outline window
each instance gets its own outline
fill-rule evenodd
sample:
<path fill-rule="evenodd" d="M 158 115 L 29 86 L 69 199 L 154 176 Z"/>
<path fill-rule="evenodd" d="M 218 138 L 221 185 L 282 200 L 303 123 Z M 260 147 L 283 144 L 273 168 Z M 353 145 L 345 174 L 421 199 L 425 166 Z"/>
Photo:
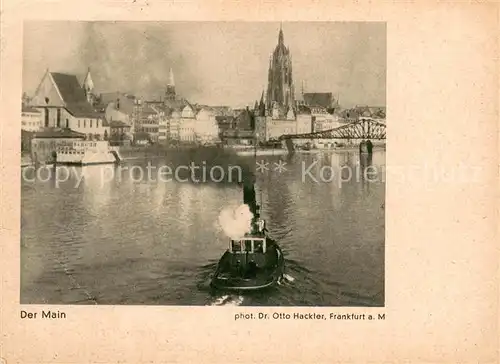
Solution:
<path fill-rule="evenodd" d="M 78 128 L 82 127 L 81 126 L 80 120 L 78 120 Z"/>
<path fill-rule="evenodd" d="M 60 128 L 61 126 L 61 109 L 58 108 L 56 113 L 56 117 L 57 127 Z"/>
<path fill-rule="evenodd" d="M 257 253 L 262 253 L 264 252 L 263 241 L 261 240 L 255 240 L 254 243 L 254 252 Z"/>
<path fill-rule="evenodd" d="M 69 121 L 67 117 L 66 120 L 66 128 L 69 128 Z"/>
<path fill-rule="evenodd" d="M 245 245 L 245 252 L 251 252 L 252 250 L 252 240 L 246 240 L 244 241 Z"/>
<path fill-rule="evenodd" d="M 99 128 L 99 120 L 96 120 L 96 128 Z"/>
<path fill-rule="evenodd" d="M 232 252 L 240 252 L 241 250 L 241 242 L 239 241 L 232 241 L 231 248 L 232 248 Z"/>
<path fill-rule="evenodd" d="M 45 108 L 44 113 L 45 123 L 45 127 L 49 127 L 49 109 L 47 108 Z"/>
<path fill-rule="evenodd" d="M 86 128 L 86 119 L 84 119 L 84 128 Z"/>
<path fill-rule="evenodd" d="M 92 119 L 90 119 L 90 128 L 92 128 Z"/>

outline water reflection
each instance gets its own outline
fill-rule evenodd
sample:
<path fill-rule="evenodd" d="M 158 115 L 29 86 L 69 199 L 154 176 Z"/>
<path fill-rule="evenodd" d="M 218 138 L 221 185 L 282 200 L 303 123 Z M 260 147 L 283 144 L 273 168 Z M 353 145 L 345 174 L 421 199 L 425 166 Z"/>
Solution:
<path fill-rule="evenodd" d="M 212 296 L 207 285 L 217 261 L 227 246 L 227 239 L 216 225 L 218 215 L 225 206 L 242 202 L 241 190 L 235 185 L 213 185 L 152 181 L 139 176 L 138 169 L 107 182 L 101 181 L 102 166 L 75 169 L 68 180 L 55 189 L 55 182 L 22 181 L 21 303 L 179 304 L 197 304 L 288 305 L 351 305 L 372 306 L 383 305 L 384 279 L 384 212 L 381 207 L 385 198 L 385 182 L 353 178 L 344 181 L 316 182 L 303 177 L 304 166 L 314 164 L 310 172 L 316 177 L 325 166 L 339 171 L 344 167 L 363 169 L 370 167 L 381 168 L 385 163 L 385 153 L 377 152 L 369 159 L 354 153 L 330 153 L 315 155 L 299 154 L 284 158 L 286 170 L 278 174 L 273 168 L 279 157 L 267 157 L 271 170 L 257 176 L 257 198 L 262 200 L 262 214 L 267 220 L 271 235 L 277 238 L 286 256 L 287 273 L 296 279 L 266 293 L 229 297 Z M 128 166 L 145 167 L 146 161 L 136 161 Z M 78 186 L 79 178 L 83 173 L 84 178 Z"/>

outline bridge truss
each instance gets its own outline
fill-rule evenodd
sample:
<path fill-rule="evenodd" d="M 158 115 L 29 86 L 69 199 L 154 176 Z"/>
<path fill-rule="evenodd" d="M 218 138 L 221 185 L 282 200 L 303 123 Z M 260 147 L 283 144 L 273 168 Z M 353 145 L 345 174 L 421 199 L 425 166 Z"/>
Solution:
<path fill-rule="evenodd" d="M 280 137 L 281 140 L 286 139 L 361 139 L 384 140 L 386 139 L 386 126 L 385 124 L 370 118 L 362 118 L 357 121 L 332 129 L 310 133 L 290 135 L 291 134 L 284 135 Z"/>

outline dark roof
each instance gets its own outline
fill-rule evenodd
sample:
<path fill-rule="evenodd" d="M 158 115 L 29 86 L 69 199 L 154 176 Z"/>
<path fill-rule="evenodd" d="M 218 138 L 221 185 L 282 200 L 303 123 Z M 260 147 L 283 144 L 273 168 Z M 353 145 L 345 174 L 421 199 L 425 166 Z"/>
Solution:
<path fill-rule="evenodd" d="M 34 108 L 26 105 L 22 105 L 22 112 L 35 113 L 40 113 L 40 111 L 35 108 Z"/>
<path fill-rule="evenodd" d="M 154 106 L 156 107 L 164 104 L 163 101 L 153 100 L 147 100 L 143 102 L 145 103 L 143 104 L 148 105 Z"/>
<path fill-rule="evenodd" d="M 24 137 L 28 136 L 32 136 L 36 133 L 33 131 L 29 131 L 21 129 L 21 136 Z"/>
<path fill-rule="evenodd" d="M 316 107 L 321 106 L 319 107 L 329 108 L 332 106 L 334 99 L 333 101 L 333 96 L 331 92 L 329 93 L 304 93 L 303 96 L 305 103 L 307 106 Z"/>
<path fill-rule="evenodd" d="M 157 114 L 157 110 L 156 112 L 150 105 L 145 105 L 142 110 L 142 113 L 145 114 Z"/>
<path fill-rule="evenodd" d="M 34 137 L 37 138 L 84 138 L 86 134 L 82 133 L 76 132 L 69 129 L 47 128 L 43 130 L 35 133 Z"/>
<path fill-rule="evenodd" d="M 86 103 L 77 103 L 69 104 L 71 103 L 66 103 L 66 108 L 72 115 L 76 117 L 80 117 L 97 118 L 102 117 L 99 113 L 95 111 L 89 103 L 85 102 Z"/>
<path fill-rule="evenodd" d="M 247 109 L 243 109 L 235 119 L 236 119 L 236 124 L 238 129 L 246 130 L 252 128 L 253 119 L 253 115 L 251 111 Z"/>
<path fill-rule="evenodd" d="M 107 106 L 107 105 L 100 102 L 98 104 L 94 104 L 94 106 L 93 107 L 96 112 L 101 113 L 105 113 Z"/>
<path fill-rule="evenodd" d="M 235 118 L 234 116 L 230 115 L 216 115 L 215 117 L 216 121 L 221 122 L 225 121 L 225 122 L 234 120 Z"/>
<path fill-rule="evenodd" d="M 216 116 L 228 116 L 232 114 L 232 111 L 230 107 L 226 106 L 212 106 L 211 108 L 213 112 L 214 112 Z"/>
<path fill-rule="evenodd" d="M 151 104 L 150 106 L 155 110 L 157 110 L 159 112 L 169 113 L 171 109 L 166 106 L 162 104 Z"/>
<path fill-rule="evenodd" d="M 60 92 L 63 99 L 66 103 L 78 103 L 86 101 L 86 97 L 83 89 L 80 85 L 76 76 L 74 75 L 59 73 L 52 72 L 51 74 Z"/>
<path fill-rule="evenodd" d="M 74 117 L 98 117 L 92 107 L 88 102 L 84 90 L 80 85 L 76 76 L 74 75 L 51 72 L 51 75 L 62 98 L 66 108 Z"/>
<path fill-rule="evenodd" d="M 311 112 L 310 108 L 304 105 L 299 105 L 297 111 L 298 114 L 311 114 Z"/>
<path fill-rule="evenodd" d="M 118 127 L 126 128 L 130 128 L 131 126 L 121 121 L 111 121 L 109 124 L 109 125 L 111 128 Z"/>
<path fill-rule="evenodd" d="M 124 96 L 118 92 L 108 92 L 106 93 L 101 93 L 100 96 L 100 100 L 102 104 L 106 105 L 110 103 L 111 102 L 115 102 L 120 96 Z"/>
<path fill-rule="evenodd" d="M 371 117 L 382 118 L 386 118 L 385 107 L 375 107 L 361 106 L 357 106 L 350 109 L 342 110 L 341 115 L 345 118 Z"/>

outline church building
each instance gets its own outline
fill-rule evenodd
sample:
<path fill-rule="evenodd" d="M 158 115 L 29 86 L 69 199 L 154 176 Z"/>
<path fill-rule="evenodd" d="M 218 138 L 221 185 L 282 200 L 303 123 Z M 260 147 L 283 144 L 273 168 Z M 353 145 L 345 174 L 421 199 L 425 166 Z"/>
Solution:
<path fill-rule="evenodd" d="M 268 84 L 264 99 L 264 92 L 262 94 L 260 102 L 256 102 L 254 107 L 255 123 L 255 137 L 258 142 L 268 141 L 273 139 L 277 139 L 283 135 L 307 133 L 312 132 L 312 117 L 310 112 L 305 112 L 299 107 L 295 98 L 295 92 L 292 69 L 292 59 L 290 49 L 285 46 L 283 30 L 280 26 L 278 37 L 278 43 L 271 55 L 268 74 Z"/>
<path fill-rule="evenodd" d="M 295 93 L 292 72 L 292 62 L 290 50 L 285 45 L 283 31 L 281 27 L 280 28 L 278 39 L 278 43 L 271 56 L 270 61 L 268 75 L 268 86 L 266 96 L 266 109 L 272 111 L 276 116 L 285 117 L 295 106 Z"/>

